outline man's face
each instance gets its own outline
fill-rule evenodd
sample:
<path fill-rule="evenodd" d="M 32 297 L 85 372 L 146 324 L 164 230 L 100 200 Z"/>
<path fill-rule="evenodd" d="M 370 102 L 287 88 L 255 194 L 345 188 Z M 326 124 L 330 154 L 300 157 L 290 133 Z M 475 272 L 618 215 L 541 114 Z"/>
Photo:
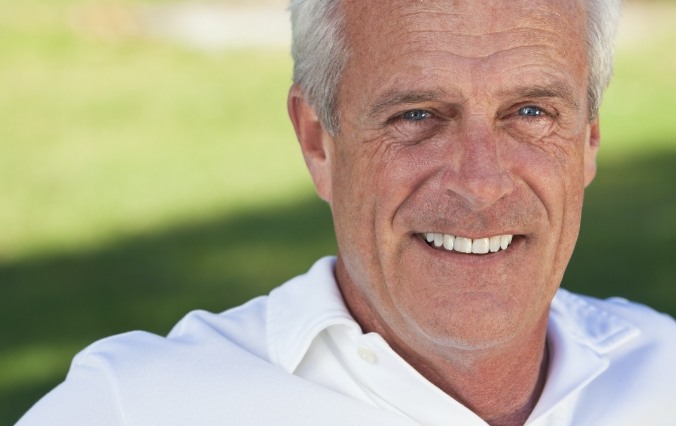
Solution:
<path fill-rule="evenodd" d="M 474 1 L 398 0 L 385 2 L 345 1 L 347 35 L 351 56 L 339 89 L 340 133 L 334 138 L 326 138 L 326 157 L 324 173 L 320 194 L 331 203 L 339 249 L 337 276 L 348 304 L 362 321 L 387 335 L 406 335 L 405 341 L 466 348 L 487 348 L 515 339 L 545 324 L 549 304 L 561 280 L 577 238 L 584 186 L 593 178 L 598 125 L 589 123 L 586 97 L 585 14 L 577 3 L 544 1 Z"/>

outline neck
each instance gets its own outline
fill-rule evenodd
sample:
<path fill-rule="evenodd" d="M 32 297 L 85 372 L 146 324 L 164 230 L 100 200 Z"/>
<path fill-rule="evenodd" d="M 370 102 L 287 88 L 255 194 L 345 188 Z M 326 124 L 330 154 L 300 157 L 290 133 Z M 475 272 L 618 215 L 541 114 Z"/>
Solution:
<path fill-rule="evenodd" d="M 544 335 L 538 340 L 542 343 L 536 346 L 529 345 L 492 351 L 457 351 L 446 350 L 443 356 L 436 356 L 411 350 L 407 347 L 398 343 L 396 339 L 385 337 L 396 352 L 432 383 L 449 395 L 470 409 L 492 426 L 523 425 L 533 410 L 544 388 L 548 366 L 548 354 Z"/>

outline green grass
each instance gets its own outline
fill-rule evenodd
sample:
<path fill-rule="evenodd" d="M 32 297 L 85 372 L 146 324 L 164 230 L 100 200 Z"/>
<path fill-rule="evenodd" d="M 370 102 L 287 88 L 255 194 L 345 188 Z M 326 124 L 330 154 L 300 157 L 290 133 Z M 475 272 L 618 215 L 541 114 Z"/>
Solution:
<path fill-rule="evenodd" d="M 159 42 L 126 37 L 104 40 L 84 36 L 66 25 L 74 0 L 52 2 L 5 2 L 0 22 L 0 339 L 0 424 L 10 424 L 31 404 L 64 377 L 73 354 L 95 339 L 134 328 L 164 334 L 187 311 L 197 308 L 219 311 L 253 297 L 305 269 L 317 257 L 335 252 L 328 208 L 314 196 L 284 108 L 291 64 L 287 52 L 272 50 L 239 51 L 205 54 Z M 620 294 L 676 315 L 674 248 L 676 244 L 676 129 L 671 115 L 676 97 L 676 57 L 671 48 L 676 40 L 676 28 L 647 43 L 620 49 L 615 82 L 608 93 L 602 113 L 603 139 L 598 178 L 589 189 L 580 241 L 564 283 L 565 287 L 604 297 Z"/>
<path fill-rule="evenodd" d="M 122 236 L 159 228 L 178 221 L 221 214 L 244 204 L 281 201 L 307 181 L 285 113 L 284 99 L 290 80 L 290 61 L 285 51 L 237 52 L 211 56 L 179 50 L 159 43 L 123 41 L 111 44 L 86 40 L 63 30 L 44 35 L 9 33 L 0 42 L 4 65 L 0 70 L 0 81 L 4 83 L 0 106 L 2 129 L 0 165 L 0 193 L 4 194 L 0 210 L 0 223 L 7 225 L 0 237 L 0 256 L 10 260 L 45 252 L 94 246 Z"/>
<path fill-rule="evenodd" d="M 676 150 L 676 122 L 673 118 L 675 107 L 674 96 L 676 92 L 676 52 L 670 47 L 676 44 L 676 30 L 672 25 L 676 16 L 676 5 L 669 7 L 673 18 L 670 22 L 670 31 L 660 32 L 653 38 L 647 38 L 638 42 L 619 46 L 616 63 L 614 79 L 605 96 L 601 114 L 602 132 L 603 136 L 601 158 L 627 158 L 641 152 L 645 153 L 657 149 Z"/>

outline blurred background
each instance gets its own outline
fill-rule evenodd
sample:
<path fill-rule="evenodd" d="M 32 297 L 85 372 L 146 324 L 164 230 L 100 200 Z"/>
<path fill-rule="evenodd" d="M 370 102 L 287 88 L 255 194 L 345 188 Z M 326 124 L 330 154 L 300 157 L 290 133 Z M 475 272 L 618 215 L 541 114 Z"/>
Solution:
<path fill-rule="evenodd" d="M 229 0 L 193 3 L 158 0 L 0 0 L 0 424 L 11 424 L 41 396 L 64 378 L 71 358 L 86 345 L 102 337 L 138 328 L 165 335 L 186 312 L 197 308 L 218 312 L 265 292 L 289 278 L 306 270 L 317 257 L 336 252 L 329 211 L 315 196 L 286 114 L 285 98 L 292 77 L 286 0 Z M 580 240 L 563 286 L 600 297 L 620 295 L 676 315 L 676 49 L 676 2 L 628 0 L 619 38 L 615 81 L 606 96 L 601 116 L 603 135 L 598 178 L 588 190 Z"/>

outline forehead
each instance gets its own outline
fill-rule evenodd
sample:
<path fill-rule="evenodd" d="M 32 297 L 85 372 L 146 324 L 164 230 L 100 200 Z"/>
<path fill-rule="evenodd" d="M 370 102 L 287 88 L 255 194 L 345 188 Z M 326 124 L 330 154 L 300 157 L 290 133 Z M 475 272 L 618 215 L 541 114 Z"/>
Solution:
<path fill-rule="evenodd" d="M 425 42 L 424 34 L 451 35 L 467 39 L 473 37 L 483 37 L 512 31 L 527 36 L 527 30 L 542 29 L 560 37 L 583 31 L 585 11 L 581 0 L 483 0 L 386 0 L 374 2 L 359 0 L 345 0 L 344 9 L 347 20 L 348 37 L 355 43 L 372 42 L 384 39 L 419 35 L 424 36 L 419 40 Z"/>
<path fill-rule="evenodd" d="M 491 72 L 499 71 L 504 67 L 519 68 L 526 73 L 529 66 L 568 70 L 582 74 L 587 68 L 584 48 L 586 21 L 582 0 L 491 0 L 487 1 L 467 0 L 395 0 L 372 2 L 360 0 L 345 0 L 344 7 L 347 40 L 350 47 L 351 60 L 348 69 L 378 74 L 379 70 L 408 70 L 430 76 L 436 72 L 448 74 L 449 69 L 468 76 L 480 67 Z M 385 73 L 379 77 L 386 77 L 393 73 Z"/>

